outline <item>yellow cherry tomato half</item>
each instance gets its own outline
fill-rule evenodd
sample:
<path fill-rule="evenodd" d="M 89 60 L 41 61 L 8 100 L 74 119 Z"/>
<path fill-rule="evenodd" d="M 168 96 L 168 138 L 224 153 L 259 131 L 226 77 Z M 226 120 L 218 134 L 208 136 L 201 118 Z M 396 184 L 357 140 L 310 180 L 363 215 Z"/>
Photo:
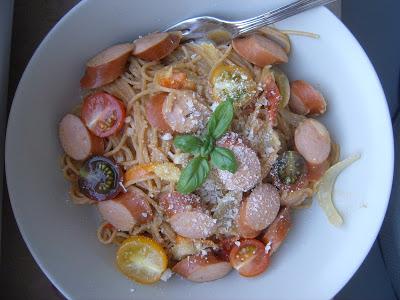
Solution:
<path fill-rule="evenodd" d="M 139 283 L 148 284 L 158 282 L 163 272 L 166 270 L 168 261 L 165 250 L 156 242 L 152 239 L 144 236 L 132 236 L 125 240 L 117 251 L 116 260 L 118 268 L 125 276 Z"/>
<path fill-rule="evenodd" d="M 212 93 L 215 100 L 219 102 L 225 101 L 228 97 L 232 99 L 236 105 L 241 106 L 245 105 L 250 100 L 256 95 L 256 84 L 251 75 L 247 70 L 241 67 L 233 65 L 228 65 L 222 64 L 215 68 L 211 75 L 210 79 L 212 87 Z"/>

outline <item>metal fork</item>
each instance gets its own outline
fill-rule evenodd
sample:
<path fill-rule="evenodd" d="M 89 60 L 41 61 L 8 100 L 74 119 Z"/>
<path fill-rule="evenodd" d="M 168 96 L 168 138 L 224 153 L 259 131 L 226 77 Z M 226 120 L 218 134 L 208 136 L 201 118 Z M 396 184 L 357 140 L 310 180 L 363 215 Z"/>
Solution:
<path fill-rule="evenodd" d="M 181 31 L 183 35 L 182 41 L 199 40 L 199 39 L 210 38 L 210 33 L 215 32 L 221 33 L 216 41 L 219 43 L 224 43 L 234 38 L 258 29 L 262 27 L 282 20 L 304 11 L 321 5 L 325 5 L 336 0 L 300 0 L 270 11 L 255 17 L 239 21 L 228 21 L 208 16 L 204 16 L 187 19 L 172 26 L 164 31 Z"/>

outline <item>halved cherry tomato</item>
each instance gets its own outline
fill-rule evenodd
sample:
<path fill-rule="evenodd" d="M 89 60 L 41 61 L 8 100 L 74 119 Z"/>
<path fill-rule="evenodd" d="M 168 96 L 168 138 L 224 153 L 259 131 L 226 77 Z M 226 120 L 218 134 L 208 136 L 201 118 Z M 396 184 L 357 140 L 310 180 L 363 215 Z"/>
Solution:
<path fill-rule="evenodd" d="M 99 137 L 107 137 L 119 131 L 123 127 L 126 111 L 124 104 L 117 98 L 105 92 L 98 92 L 87 96 L 84 100 L 82 110 L 82 118 L 85 124 L 92 133 Z"/>
<path fill-rule="evenodd" d="M 268 101 L 267 109 L 268 113 L 268 117 L 273 126 L 277 126 L 277 117 L 280 103 L 281 99 L 281 95 L 278 87 L 273 77 L 271 76 L 267 76 L 267 77 L 264 84 L 264 95 Z"/>
<path fill-rule="evenodd" d="M 279 213 L 274 221 L 267 229 L 264 233 L 261 238 L 263 242 L 267 245 L 266 250 L 271 256 L 277 250 L 286 238 L 292 225 L 291 215 L 289 207 L 284 207 Z"/>
<path fill-rule="evenodd" d="M 328 169 L 329 168 L 329 164 L 328 160 L 325 160 L 323 163 L 319 164 L 312 164 L 307 162 L 308 172 L 307 176 L 310 181 L 318 181 L 324 174 Z"/>
<path fill-rule="evenodd" d="M 177 69 L 171 68 L 167 68 L 169 69 L 164 69 L 158 72 L 156 76 L 158 82 L 161 86 L 174 89 L 186 89 L 193 90 L 197 89 L 195 84 L 192 80 L 188 79 L 188 74 L 185 72 Z"/>
<path fill-rule="evenodd" d="M 105 224 L 103 228 L 106 229 L 114 229 L 114 226 L 110 223 L 106 223 L 108 224 Z"/>
<path fill-rule="evenodd" d="M 145 104 L 146 116 L 146 117 L 151 126 L 155 127 L 156 128 L 162 132 L 171 132 L 173 131 L 168 124 L 165 119 L 162 112 L 163 105 L 168 93 L 161 93 L 153 95 Z"/>
<path fill-rule="evenodd" d="M 274 185 L 281 190 L 294 191 L 301 189 L 308 185 L 309 181 L 308 174 L 308 166 L 304 158 L 296 151 L 286 151 L 281 154 L 273 165 L 270 173 L 272 177 Z"/>
<path fill-rule="evenodd" d="M 101 156 L 93 156 L 86 160 L 80 170 L 78 181 L 78 185 L 81 192 L 90 199 L 101 201 L 112 199 L 118 195 L 121 191 L 122 175 L 122 168 L 111 159 Z"/>
<path fill-rule="evenodd" d="M 228 98 L 231 98 L 236 105 L 241 106 L 245 105 L 255 96 L 256 92 L 256 84 L 253 79 L 250 73 L 242 67 L 222 64 L 215 68 L 212 74 L 210 79 L 212 86 L 212 91 L 214 99 L 219 102 L 224 101 Z"/>
<path fill-rule="evenodd" d="M 224 260 L 229 262 L 230 258 L 230 253 L 232 249 L 235 245 L 235 242 L 238 243 L 238 238 L 234 237 L 230 237 L 232 238 L 227 238 L 223 239 L 218 242 L 219 248 L 216 252 L 215 254 L 220 258 Z"/>
<path fill-rule="evenodd" d="M 267 252 L 263 243 L 255 239 L 246 239 L 240 240 L 240 244 L 239 246 L 235 244 L 230 253 L 230 262 L 233 267 L 238 271 L 240 275 L 247 277 L 251 277 L 256 276 L 262 273 L 266 270 L 269 265 L 270 256 Z"/>
<path fill-rule="evenodd" d="M 149 237 L 141 236 L 132 236 L 125 240 L 117 251 L 116 260 L 119 270 L 127 277 L 137 282 L 144 284 L 150 284 L 158 281 L 167 267 L 168 259 L 165 250 L 155 241 Z"/>

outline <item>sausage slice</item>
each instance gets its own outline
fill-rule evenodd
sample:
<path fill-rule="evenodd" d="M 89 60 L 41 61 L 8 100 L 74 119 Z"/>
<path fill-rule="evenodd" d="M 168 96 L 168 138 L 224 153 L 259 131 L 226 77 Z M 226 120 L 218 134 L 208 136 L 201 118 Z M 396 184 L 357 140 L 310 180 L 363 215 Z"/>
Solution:
<path fill-rule="evenodd" d="M 195 132 L 205 127 L 205 125 L 211 113 L 210 109 L 203 103 L 200 95 L 192 91 L 184 90 L 177 90 L 170 93 L 166 98 L 163 105 L 162 112 L 166 122 L 174 131 L 181 133 L 186 133 Z"/>
<path fill-rule="evenodd" d="M 284 207 L 279 213 L 271 225 L 266 230 L 262 237 L 262 241 L 271 248 L 269 250 L 271 254 L 277 251 L 277 250 L 285 239 L 292 225 L 291 215 L 290 212 L 290 208 Z"/>
<path fill-rule="evenodd" d="M 238 164 L 238 168 L 236 172 L 232 173 L 228 171 L 217 169 L 217 173 L 219 178 L 227 190 L 236 191 L 247 191 L 254 187 L 261 179 L 261 167 L 260 162 L 255 151 L 246 145 L 245 141 L 236 134 L 234 133 L 226 133 L 221 139 L 217 141 L 217 146 L 228 148 L 234 153 L 236 160 Z"/>
<path fill-rule="evenodd" d="M 67 155 L 76 160 L 84 160 L 90 156 L 90 155 L 97 154 L 101 155 L 104 151 L 104 143 L 103 139 L 96 136 L 92 135 L 89 131 L 85 126 L 82 120 L 78 117 L 72 114 L 67 114 L 61 121 L 59 127 L 59 137 L 62 147 Z"/>
<path fill-rule="evenodd" d="M 146 194 L 139 189 L 131 186 L 126 193 L 122 193 L 114 199 L 100 202 L 98 204 L 99 211 L 104 219 L 111 224 L 118 230 L 127 231 L 131 230 L 136 224 L 144 224 L 153 220 L 153 213 Z"/>
<path fill-rule="evenodd" d="M 324 98 L 321 93 L 317 90 L 310 84 L 302 80 L 293 81 L 290 85 L 291 93 L 289 102 L 289 106 L 292 111 L 298 114 L 305 115 L 319 115 L 323 114 L 326 110 L 326 102 Z"/>
<path fill-rule="evenodd" d="M 294 139 L 296 147 L 298 151 L 306 160 L 308 162 L 312 164 L 320 164 L 324 162 L 328 157 L 331 149 L 331 140 L 330 135 L 328 131 L 324 125 L 318 121 L 314 119 L 307 119 L 300 123 L 296 129 Z"/>
<path fill-rule="evenodd" d="M 262 67 L 273 64 L 284 63 L 288 63 L 288 57 L 286 53 L 281 46 L 269 39 L 259 34 L 253 34 L 240 38 L 236 38 L 232 41 L 232 45 L 234 49 L 241 57 L 257 66 Z"/>
<path fill-rule="evenodd" d="M 181 212 L 190 211 L 201 206 L 201 201 L 199 196 L 192 194 L 185 195 L 175 191 L 170 193 L 162 193 L 159 197 L 159 203 L 167 217 L 171 217 L 176 214 Z"/>
<path fill-rule="evenodd" d="M 159 32 L 155 33 L 152 33 L 136 40 L 133 42 L 135 47 L 132 53 L 141 59 L 148 61 L 156 61 L 161 59 L 167 56 L 175 50 L 179 45 L 182 36 L 180 32 L 172 32 L 168 33 L 164 32 Z"/>
<path fill-rule="evenodd" d="M 245 230 L 260 231 L 264 229 L 273 222 L 278 213 L 280 206 L 280 198 L 278 190 L 274 186 L 270 184 L 259 184 L 251 193 L 247 198 L 242 201 L 241 206 L 239 217 L 239 231 L 244 225 Z"/>
<path fill-rule="evenodd" d="M 166 93 L 159 93 L 154 95 L 145 103 L 145 105 L 146 117 L 151 126 L 155 127 L 156 128 L 162 132 L 172 132 L 171 128 L 165 120 L 164 115 L 163 117 L 162 111 L 163 105 L 168 94 Z"/>
<path fill-rule="evenodd" d="M 218 259 L 213 253 L 209 253 L 205 256 L 197 255 L 192 255 L 187 257 L 179 262 L 174 266 L 172 270 L 183 277 L 191 281 L 198 282 L 204 282 L 216 280 L 221 278 L 225 276 L 230 272 L 232 268 L 229 262 Z"/>
<path fill-rule="evenodd" d="M 206 213 L 199 211 L 183 211 L 185 212 L 176 213 L 168 220 L 171 226 L 176 233 L 184 237 L 194 239 L 206 238 L 210 236 L 215 233 L 216 227 L 216 219 L 214 219 Z"/>
<path fill-rule="evenodd" d="M 86 70 L 84 75 L 81 79 L 80 83 L 82 88 L 87 89 L 91 89 L 99 87 L 110 83 L 119 77 L 123 72 L 128 59 L 133 49 L 133 43 L 125 43 L 123 44 L 118 44 L 104 50 L 88 61 L 86 65 Z"/>

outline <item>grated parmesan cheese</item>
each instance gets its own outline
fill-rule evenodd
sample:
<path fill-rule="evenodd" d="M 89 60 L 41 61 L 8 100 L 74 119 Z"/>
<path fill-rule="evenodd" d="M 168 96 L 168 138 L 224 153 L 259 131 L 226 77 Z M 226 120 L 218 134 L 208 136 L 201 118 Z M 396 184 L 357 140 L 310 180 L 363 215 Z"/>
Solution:
<path fill-rule="evenodd" d="M 173 273 L 171 270 L 172 269 L 167 268 L 162 274 L 160 278 L 161 280 L 165 282 L 169 280 L 172 277 Z"/>
<path fill-rule="evenodd" d="M 267 253 L 267 255 L 270 251 L 272 247 L 271 246 L 272 242 L 270 240 L 265 246 L 265 253 Z"/>
<path fill-rule="evenodd" d="M 161 138 L 162 140 L 167 141 L 172 140 L 173 136 L 169 133 L 166 133 L 162 135 Z"/>

